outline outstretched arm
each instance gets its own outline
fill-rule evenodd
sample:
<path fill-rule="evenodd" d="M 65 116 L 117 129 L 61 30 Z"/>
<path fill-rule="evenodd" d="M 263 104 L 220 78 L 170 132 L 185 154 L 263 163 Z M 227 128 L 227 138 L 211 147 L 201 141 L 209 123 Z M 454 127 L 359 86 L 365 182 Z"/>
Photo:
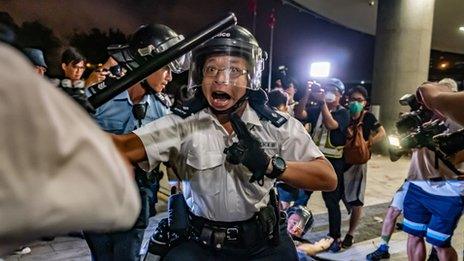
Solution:
<path fill-rule="evenodd" d="M 461 124 L 464 124 L 464 115 L 461 108 L 464 101 L 464 92 L 451 92 L 447 86 L 436 83 L 426 83 L 418 88 L 418 92 L 423 103 L 430 109 L 441 114 L 443 114 Z"/>
<path fill-rule="evenodd" d="M 314 191 L 318 190 L 325 191 L 332 191 L 336 188 L 337 184 L 337 177 L 333 168 L 331 164 L 324 158 L 320 157 L 308 162 L 295 162 L 293 161 L 287 162 L 287 168 L 280 178 L 284 182 L 294 187 Z"/>
<path fill-rule="evenodd" d="M 123 156 L 130 162 L 134 164 L 143 161 L 147 159 L 147 154 L 144 145 L 140 139 L 137 135 L 133 133 L 122 135 L 111 135 L 114 143 Z"/>

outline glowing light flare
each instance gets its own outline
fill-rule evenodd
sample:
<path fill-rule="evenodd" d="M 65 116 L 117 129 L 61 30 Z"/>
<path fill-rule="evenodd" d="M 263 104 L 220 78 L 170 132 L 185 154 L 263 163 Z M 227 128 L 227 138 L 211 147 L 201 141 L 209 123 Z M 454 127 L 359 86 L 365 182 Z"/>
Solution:
<path fill-rule="evenodd" d="M 400 143 L 400 139 L 397 136 L 389 135 L 388 138 L 390 145 L 397 147 L 401 147 Z"/>
<path fill-rule="evenodd" d="M 438 68 L 443 70 L 448 68 L 449 66 L 449 62 L 445 61 L 440 63 L 439 62 Z"/>
<path fill-rule="evenodd" d="M 315 62 L 310 65 L 310 77 L 318 78 L 322 78 L 327 77 L 330 75 L 330 70 L 331 66 L 330 62 Z"/>

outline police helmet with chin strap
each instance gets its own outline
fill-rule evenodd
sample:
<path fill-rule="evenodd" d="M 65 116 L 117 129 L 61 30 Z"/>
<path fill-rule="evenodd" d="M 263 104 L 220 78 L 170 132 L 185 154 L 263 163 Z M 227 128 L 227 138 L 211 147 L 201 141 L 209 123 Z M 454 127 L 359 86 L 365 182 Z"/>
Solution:
<path fill-rule="evenodd" d="M 247 63 L 246 73 L 247 79 L 247 86 L 239 86 L 236 88 L 247 88 L 246 94 L 242 97 L 230 108 L 216 113 L 230 113 L 236 111 L 247 99 L 252 108 L 257 112 L 260 117 L 270 121 L 276 126 L 279 127 L 285 123 L 287 119 L 274 111 L 267 104 L 267 95 L 261 88 L 261 78 L 264 67 L 264 62 L 267 54 L 263 52 L 254 36 L 246 29 L 237 25 L 217 35 L 212 39 L 192 51 L 192 59 L 189 74 L 189 90 L 195 92 L 194 98 L 180 106 L 173 109 L 174 113 L 184 118 L 208 106 L 208 104 L 201 90 L 203 75 L 203 68 L 208 57 L 215 55 L 224 55 L 244 58 Z"/>
<path fill-rule="evenodd" d="M 164 52 L 170 47 L 176 44 L 184 39 L 184 36 L 178 34 L 168 26 L 161 24 L 149 24 L 145 25 L 142 25 L 133 35 L 127 44 L 121 45 L 112 45 L 108 47 L 108 52 L 112 58 L 113 58 L 127 70 L 131 71 L 143 65 L 155 55 Z M 189 53 L 167 64 L 173 73 L 180 73 L 187 70 L 189 65 Z"/>

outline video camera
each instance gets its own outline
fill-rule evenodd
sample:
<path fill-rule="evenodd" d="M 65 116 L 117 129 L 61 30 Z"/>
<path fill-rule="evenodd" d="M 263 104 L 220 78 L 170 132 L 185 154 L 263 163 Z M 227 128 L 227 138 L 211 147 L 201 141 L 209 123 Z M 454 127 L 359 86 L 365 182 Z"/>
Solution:
<path fill-rule="evenodd" d="M 434 136 L 433 139 L 434 143 L 437 145 L 437 149 L 449 157 L 449 156 L 453 155 L 462 150 L 464 150 L 464 128 L 452 133 L 450 133 L 442 134 Z"/>
<path fill-rule="evenodd" d="M 389 148 L 390 160 L 394 162 L 398 160 L 403 155 L 409 152 L 409 149 L 426 147 L 428 148 L 435 147 L 433 137 L 442 133 L 448 129 L 441 120 L 429 121 L 432 119 L 433 113 L 425 107 L 421 105 L 414 94 L 406 94 L 399 99 L 400 106 L 410 106 L 410 112 L 402 114 L 395 125 L 399 136 L 389 136 L 390 147 Z"/>
<path fill-rule="evenodd" d="M 406 94 L 400 98 L 399 103 L 403 106 L 408 106 L 412 109 L 408 113 L 404 113 L 396 123 L 396 127 L 400 135 L 408 132 L 413 131 L 419 126 L 426 122 L 431 121 L 433 114 L 433 112 L 429 110 L 425 107 L 420 104 L 414 94 Z"/>
<path fill-rule="evenodd" d="M 421 105 L 414 94 L 407 94 L 400 98 L 399 103 L 404 106 L 409 106 L 412 111 L 402 114 L 396 124 L 397 131 L 400 136 L 389 136 L 389 140 L 390 144 L 389 151 L 391 161 L 397 161 L 403 155 L 407 153 L 410 149 L 417 148 L 421 148 L 425 147 L 436 152 L 441 159 L 445 160 L 464 148 L 464 128 L 452 134 L 443 133 L 449 129 L 442 120 L 435 120 L 431 121 L 434 113 L 422 105 Z M 444 162 L 449 166 L 450 162 Z"/>

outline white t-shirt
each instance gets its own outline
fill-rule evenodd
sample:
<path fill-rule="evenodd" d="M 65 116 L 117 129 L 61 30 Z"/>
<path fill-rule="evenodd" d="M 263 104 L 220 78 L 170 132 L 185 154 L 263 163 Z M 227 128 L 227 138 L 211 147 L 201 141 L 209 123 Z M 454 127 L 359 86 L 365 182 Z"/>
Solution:
<path fill-rule="evenodd" d="M 2 125 L 0 132 L 0 256 L 28 240 L 44 236 L 83 230 L 101 230 L 105 231 L 128 228 L 135 222 L 140 210 L 139 194 L 130 171 L 123 161 L 108 135 L 101 131 L 85 111 L 57 88 L 53 86 L 44 78 L 34 72 L 31 65 L 19 52 L 0 42 L 0 121 Z"/>

